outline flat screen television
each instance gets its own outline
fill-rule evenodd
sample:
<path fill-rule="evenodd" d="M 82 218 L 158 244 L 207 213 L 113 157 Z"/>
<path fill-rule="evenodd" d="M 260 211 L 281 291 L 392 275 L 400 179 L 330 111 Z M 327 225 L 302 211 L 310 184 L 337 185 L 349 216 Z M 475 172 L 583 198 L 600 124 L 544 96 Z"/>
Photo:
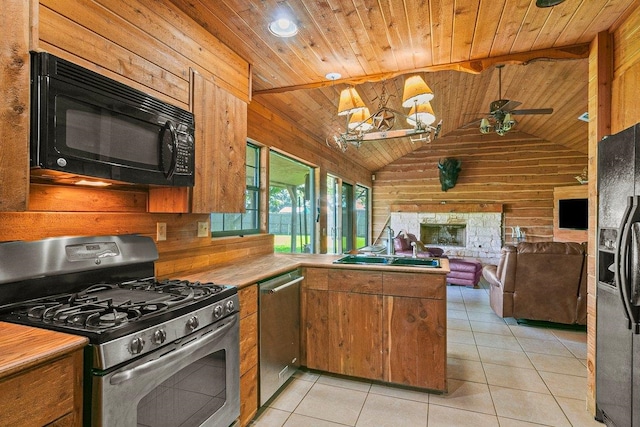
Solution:
<path fill-rule="evenodd" d="M 588 199 L 584 198 L 579 199 L 562 199 L 558 200 L 558 227 L 562 229 L 588 230 Z"/>

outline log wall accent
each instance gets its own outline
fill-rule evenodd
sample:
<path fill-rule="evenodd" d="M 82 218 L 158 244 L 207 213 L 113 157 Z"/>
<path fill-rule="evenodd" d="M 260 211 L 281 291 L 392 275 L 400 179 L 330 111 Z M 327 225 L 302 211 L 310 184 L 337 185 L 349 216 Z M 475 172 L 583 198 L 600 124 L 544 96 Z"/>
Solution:
<path fill-rule="evenodd" d="M 409 204 L 448 203 L 503 204 L 504 227 L 520 226 L 526 233 L 528 241 L 549 241 L 553 239 L 553 187 L 576 183 L 574 176 L 579 175 L 587 164 L 587 155 L 547 141 L 514 130 L 502 137 L 492 134 L 481 135 L 475 127 L 447 135 L 375 172 L 373 191 L 373 238 L 379 235 L 390 213 L 390 205 Z M 462 161 L 462 169 L 455 187 L 445 192 L 441 190 L 437 165 L 440 158 L 453 157 Z"/>

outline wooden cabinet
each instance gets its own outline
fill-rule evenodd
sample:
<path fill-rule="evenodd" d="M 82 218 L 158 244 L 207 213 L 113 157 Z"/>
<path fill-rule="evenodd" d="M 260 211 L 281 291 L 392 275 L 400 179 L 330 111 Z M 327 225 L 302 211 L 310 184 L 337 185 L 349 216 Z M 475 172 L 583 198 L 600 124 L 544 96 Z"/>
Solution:
<path fill-rule="evenodd" d="M 303 321 L 304 329 L 303 338 L 306 367 L 335 373 L 437 390 L 446 390 L 446 275 L 340 269 L 306 268 L 303 290 Z"/>
<path fill-rule="evenodd" d="M 445 277 L 440 275 L 401 273 L 385 273 L 383 277 L 383 289 L 384 297 L 383 304 L 385 360 L 384 365 L 384 381 L 437 390 L 446 390 L 446 367 L 447 363 L 446 346 L 446 296 Z"/>
<path fill-rule="evenodd" d="M 240 426 L 246 426 L 250 422 L 257 412 L 258 406 L 258 316 L 257 310 L 258 304 L 257 285 L 252 285 L 239 290 L 240 312 L 240 397 L 241 401 L 240 410 Z"/>
<path fill-rule="evenodd" d="M 382 295 L 382 274 L 368 274 L 364 271 L 332 269 L 308 268 L 305 273 L 305 281 L 303 285 L 304 313 L 303 323 L 306 336 L 305 343 L 306 363 L 307 367 L 324 371 L 378 380 L 382 379 Z"/>
<path fill-rule="evenodd" d="M 212 80 L 194 72 L 193 77 L 193 109 L 196 125 L 195 145 L 196 155 L 196 171 L 195 184 L 192 190 L 191 213 L 230 212 L 245 212 L 245 172 L 247 132 L 247 104 L 215 84 Z"/>
<path fill-rule="evenodd" d="M 9 426 L 82 426 L 82 406 L 83 348 L 86 343 L 85 338 L 18 325 L 0 323 L 0 361 L 0 424 Z"/>
<path fill-rule="evenodd" d="M 162 187 L 149 189 L 149 211 L 152 212 L 229 213 L 245 211 L 247 120 L 247 103 L 228 92 L 215 84 L 211 76 L 207 77 L 192 70 L 192 108 L 195 118 L 195 183 L 192 189 Z"/>

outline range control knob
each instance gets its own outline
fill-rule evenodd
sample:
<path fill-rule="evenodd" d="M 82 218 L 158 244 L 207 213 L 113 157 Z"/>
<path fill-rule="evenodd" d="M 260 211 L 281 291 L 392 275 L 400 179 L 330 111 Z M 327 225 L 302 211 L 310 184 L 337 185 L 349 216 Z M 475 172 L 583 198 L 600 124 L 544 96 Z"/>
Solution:
<path fill-rule="evenodd" d="M 215 318 L 218 318 L 222 316 L 223 312 L 223 307 L 220 305 L 215 305 L 213 313 Z"/>
<path fill-rule="evenodd" d="M 155 344 L 161 344 L 165 342 L 167 335 L 166 336 L 166 331 L 162 329 L 158 329 L 160 330 L 156 330 L 153 334 L 153 340 Z"/>
<path fill-rule="evenodd" d="M 226 308 L 228 313 L 229 313 L 233 312 L 235 307 L 234 302 L 233 300 L 230 300 L 226 302 Z"/>
<path fill-rule="evenodd" d="M 141 353 L 144 347 L 144 341 L 141 337 L 137 337 L 132 339 L 129 345 L 129 349 L 132 354 L 137 354 Z"/>
<path fill-rule="evenodd" d="M 190 331 L 194 331 L 199 325 L 199 321 L 197 317 L 198 316 L 193 316 L 187 321 L 186 326 Z"/>

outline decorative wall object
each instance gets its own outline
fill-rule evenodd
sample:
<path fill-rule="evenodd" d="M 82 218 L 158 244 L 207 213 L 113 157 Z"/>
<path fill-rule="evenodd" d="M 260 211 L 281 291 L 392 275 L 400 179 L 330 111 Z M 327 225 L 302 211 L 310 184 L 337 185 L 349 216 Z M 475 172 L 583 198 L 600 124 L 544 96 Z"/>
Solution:
<path fill-rule="evenodd" d="M 459 173 L 461 170 L 461 161 L 457 159 L 451 158 L 446 158 L 438 162 L 439 176 L 440 181 L 442 190 L 446 192 L 449 189 L 454 187 L 457 181 Z"/>

